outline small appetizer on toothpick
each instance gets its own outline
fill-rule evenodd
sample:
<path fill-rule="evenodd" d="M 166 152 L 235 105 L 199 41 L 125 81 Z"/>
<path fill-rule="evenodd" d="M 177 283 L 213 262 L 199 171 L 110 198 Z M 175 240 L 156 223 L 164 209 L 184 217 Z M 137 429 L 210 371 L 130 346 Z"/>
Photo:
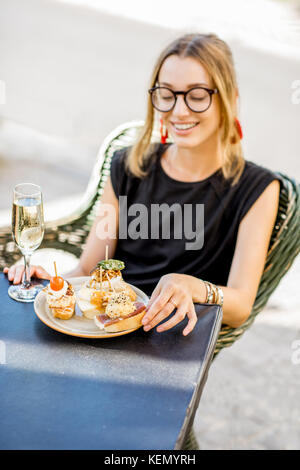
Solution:
<path fill-rule="evenodd" d="M 122 331 L 139 328 L 142 324 L 142 319 L 145 314 L 146 307 L 143 303 L 132 301 L 129 296 L 129 295 L 123 292 L 117 292 L 111 296 L 106 306 L 104 313 L 100 314 L 94 316 L 94 322 L 98 328 L 107 332 L 108 333 L 116 333 Z"/>
<path fill-rule="evenodd" d="M 133 303 L 136 300 L 137 296 L 133 289 L 123 280 L 121 272 L 125 267 L 124 262 L 113 259 L 108 259 L 108 245 L 106 248 L 106 258 L 98 263 L 94 269 L 90 273 L 91 277 L 82 285 L 77 295 L 77 302 L 80 309 L 86 318 L 93 319 L 95 315 L 104 314 L 110 298 L 115 294 L 122 293 L 128 296 Z"/>
<path fill-rule="evenodd" d="M 46 301 L 49 308 L 54 317 L 65 320 L 69 319 L 73 316 L 75 309 L 75 293 L 72 285 L 61 277 L 57 275 L 56 263 L 54 261 L 55 276 L 51 278 L 48 286 L 43 289 L 46 294 Z"/>

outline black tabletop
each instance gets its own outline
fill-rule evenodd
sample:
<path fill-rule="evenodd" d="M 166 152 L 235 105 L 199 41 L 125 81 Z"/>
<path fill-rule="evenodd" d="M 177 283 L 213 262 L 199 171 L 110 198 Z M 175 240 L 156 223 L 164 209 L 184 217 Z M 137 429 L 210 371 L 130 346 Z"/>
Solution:
<path fill-rule="evenodd" d="M 0 272 L 0 394 L 0 449 L 122 449 L 166 450 L 180 447 L 192 421 L 203 389 L 221 323 L 222 313 L 221 307 L 195 303 L 198 321 L 194 331 L 186 337 L 182 336 L 183 324 L 163 333 L 158 333 L 154 330 L 147 333 L 140 329 L 128 335 L 107 339 L 91 339 L 69 336 L 51 329 L 41 322 L 35 314 L 33 304 L 20 303 L 13 300 L 7 294 L 9 283 L 5 275 Z"/>

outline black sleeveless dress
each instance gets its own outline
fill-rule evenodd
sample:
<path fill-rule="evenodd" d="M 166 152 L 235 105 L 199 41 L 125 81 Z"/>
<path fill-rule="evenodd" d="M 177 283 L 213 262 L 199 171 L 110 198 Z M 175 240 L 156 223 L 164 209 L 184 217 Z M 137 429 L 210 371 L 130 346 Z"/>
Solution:
<path fill-rule="evenodd" d="M 239 225 L 244 216 L 269 184 L 275 179 L 281 179 L 271 171 L 250 161 L 246 161 L 245 167 L 238 183 L 233 186 L 225 180 L 220 169 L 204 180 L 197 182 L 180 182 L 168 176 L 161 166 L 161 157 L 168 146 L 159 144 L 153 153 L 148 176 L 144 179 L 137 178 L 125 170 L 124 163 L 126 156 L 126 149 L 115 152 L 111 164 L 111 177 L 112 185 L 119 202 L 119 237 L 114 258 L 124 261 L 125 265 L 123 276 L 126 281 L 141 288 L 149 297 L 162 275 L 169 273 L 179 273 L 188 274 L 211 282 L 218 285 L 226 286 L 234 253 Z"/>

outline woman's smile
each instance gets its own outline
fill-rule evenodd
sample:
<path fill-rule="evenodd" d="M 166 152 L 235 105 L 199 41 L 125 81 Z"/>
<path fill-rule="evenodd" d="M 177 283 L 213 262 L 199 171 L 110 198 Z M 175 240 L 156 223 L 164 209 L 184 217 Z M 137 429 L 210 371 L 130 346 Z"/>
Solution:
<path fill-rule="evenodd" d="M 200 124 L 200 122 L 173 122 L 171 121 L 170 123 L 174 132 L 178 135 L 187 135 L 191 133 L 194 128 Z"/>

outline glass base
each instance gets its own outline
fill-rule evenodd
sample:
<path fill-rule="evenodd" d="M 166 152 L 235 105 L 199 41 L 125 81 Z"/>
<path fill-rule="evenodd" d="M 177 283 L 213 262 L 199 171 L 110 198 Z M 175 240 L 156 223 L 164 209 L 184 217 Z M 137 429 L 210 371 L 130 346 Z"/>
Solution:
<path fill-rule="evenodd" d="M 28 288 L 25 288 L 21 285 L 11 285 L 8 290 L 8 293 L 10 297 L 17 301 L 22 302 L 33 302 L 35 299 L 37 295 L 45 286 L 41 284 L 35 284 L 37 285 L 32 285 Z"/>

